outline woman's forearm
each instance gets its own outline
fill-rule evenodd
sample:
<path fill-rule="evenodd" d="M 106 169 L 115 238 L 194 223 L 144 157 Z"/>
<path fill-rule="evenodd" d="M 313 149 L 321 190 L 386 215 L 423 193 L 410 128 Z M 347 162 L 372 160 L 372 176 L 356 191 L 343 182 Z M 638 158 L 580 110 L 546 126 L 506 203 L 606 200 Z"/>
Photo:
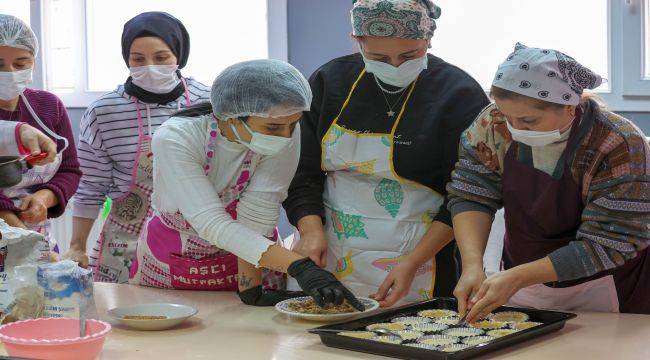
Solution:
<path fill-rule="evenodd" d="M 483 268 L 483 258 L 492 223 L 492 217 L 487 213 L 479 211 L 467 211 L 456 215 L 453 219 L 454 231 L 455 238 L 461 255 L 463 269 L 475 268 L 478 267 Z"/>
<path fill-rule="evenodd" d="M 453 240 L 454 236 L 453 229 L 447 225 L 441 222 L 436 221 L 432 223 L 427 231 L 413 250 L 406 255 L 406 258 L 417 266 L 419 266 L 429 261 L 443 248 Z"/>

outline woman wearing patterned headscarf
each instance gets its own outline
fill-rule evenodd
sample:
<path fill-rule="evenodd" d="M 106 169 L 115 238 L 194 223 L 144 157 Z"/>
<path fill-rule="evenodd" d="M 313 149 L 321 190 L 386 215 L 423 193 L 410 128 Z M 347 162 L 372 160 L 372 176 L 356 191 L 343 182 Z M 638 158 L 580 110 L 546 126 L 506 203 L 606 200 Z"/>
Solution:
<path fill-rule="evenodd" d="M 473 321 L 508 301 L 511 305 L 550 309 L 643 313 L 650 314 L 650 260 L 647 249 L 650 239 L 650 149 L 643 133 L 630 121 L 606 110 L 583 93 L 583 89 L 593 89 L 601 84 L 602 78 L 559 51 L 526 47 L 518 43 L 514 51 L 499 68 L 493 82 L 491 94 L 496 102 L 484 110 L 461 138 L 460 158 L 448 188 L 455 233 L 463 261 L 463 273 L 455 291 L 461 315 L 471 308 L 466 320 Z M 505 209 L 506 234 L 503 255 L 504 271 L 486 279 L 483 271 L 482 258 L 493 215 L 502 205 Z"/>
<path fill-rule="evenodd" d="M 301 239 L 296 249 L 331 270 L 359 296 L 373 295 L 384 306 L 391 306 L 404 297 L 410 302 L 436 296 L 450 296 L 457 279 L 450 214 L 445 207 L 445 187 L 457 158 L 459 137 L 488 101 L 479 84 L 462 70 L 427 53 L 441 10 L 428 0 L 357 0 L 351 11 L 353 37 L 359 44 L 359 53 L 335 59 L 324 65 L 313 74 L 310 81 L 314 97 L 311 110 L 301 121 L 301 161 L 285 204 L 290 221 L 299 228 Z"/>

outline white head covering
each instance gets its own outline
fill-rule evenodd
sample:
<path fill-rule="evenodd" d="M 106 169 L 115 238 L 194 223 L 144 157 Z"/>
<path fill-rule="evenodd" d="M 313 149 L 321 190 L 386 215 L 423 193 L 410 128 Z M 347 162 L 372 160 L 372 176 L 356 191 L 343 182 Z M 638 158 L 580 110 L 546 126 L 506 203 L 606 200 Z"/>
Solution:
<path fill-rule="evenodd" d="M 533 98 L 549 102 L 565 105 L 577 105 L 580 101 L 580 96 L 584 89 L 595 89 L 604 81 L 601 77 L 579 63 L 575 59 L 556 50 L 533 48 L 529 48 L 517 42 L 514 50 L 499 67 L 492 84 L 493 86 Z"/>
<path fill-rule="evenodd" d="M 308 82 L 300 72 L 293 66 L 281 60 L 265 59 L 241 62 L 230 66 L 224 70 L 214 81 L 211 92 L 211 102 L 215 117 L 222 120 L 247 116 L 272 117 L 288 116 L 300 112 L 310 110 L 312 95 L 311 89 Z"/>
<path fill-rule="evenodd" d="M 35 35 L 29 26 L 16 17 L 10 15 L 0 14 L 0 46 L 5 46 L 23 49 L 30 51 L 36 57 L 38 50 L 38 43 Z"/>

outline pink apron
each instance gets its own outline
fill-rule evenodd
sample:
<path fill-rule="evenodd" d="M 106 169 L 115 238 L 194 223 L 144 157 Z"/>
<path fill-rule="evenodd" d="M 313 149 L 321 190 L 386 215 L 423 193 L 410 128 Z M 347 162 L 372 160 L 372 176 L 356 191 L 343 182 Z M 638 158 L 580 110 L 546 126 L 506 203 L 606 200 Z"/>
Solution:
<path fill-rule="evenodd" d="M 149 218 L 144 230 L 140 236 L 136 259 L 131 268 L 130 283 L 161 288 L 197 290 L 238 291 L 237 272 L 238 257 L 213 245 L 199 236 L 179 211 L 175 213 L 157 213 Z M 236 207 L 241 194 L 248 184 L 258 158 L 252 151 L 248 151 L 238 174 L 230 185 L 218 195 L 226 207 L 225 209 L 235 221 L 237 217 Z M 218 129 L 216 120 L 212 117 L 206 143 L 206 163 L 203 170 L 207 177 L 210 169 L 210 163 L 214 157 Z M 279 289 L 285 286 L 284 274 L 263 269 L 263 287 L 267 289 Z M 272 240 L 277 240 L 278 234 L 276 229 Z"/>
<path fill-rule="evenodd" d="M 113 201 L 111 210 L 104 224 L 102 231 L 89 256 L 90 266 L 93 270 L 95 281 L 103 282 L 128 283 L 129 270 L 134 257 L 138 238 L 146 220 L 152 213 L 151 204 L 151 195 L 153 191 L 153 159 L 151 149 L 151 130 L 149 121 L 149 132 L 145 135 L 143 119 L 141 113 L 139 99 L 132 97 L 135 103 L 138 123 L 138 144 L 129 191 L 121 197 Z M 186 106 L 191 104 L 187 86 L 185 86 Z M 149 110 L 147 106 L 147 118 L 149 119 Z"/>

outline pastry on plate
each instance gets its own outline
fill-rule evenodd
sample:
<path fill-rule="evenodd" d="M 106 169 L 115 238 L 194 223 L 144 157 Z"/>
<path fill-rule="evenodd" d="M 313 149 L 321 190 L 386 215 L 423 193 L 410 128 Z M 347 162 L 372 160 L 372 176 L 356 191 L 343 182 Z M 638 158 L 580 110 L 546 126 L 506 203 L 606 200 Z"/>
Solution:
<path fill-rule="evenodd" d="M 337 333 L 337 335 L 345 336 L 362 339 L 370 339 L 376 336 L 377 336 L 377 334 L 371 331 L 342 331 Z"/>
<path fill-rule="evenodd" d="M 398 317 L 391 320 L 391 322 L 396 323 L 401 323 L 407 325 L 419 324 L 424 323 L 429 323 L 433 321 L 429 318 L 420 316 L 405 316 L 403 317 Z"/>
<path fill-rule="evenodd" d="M 438 348 L 437 346 L 423 343 L 408 343 L 403 345 L 407 346 L 430 350 L 438 350 Z"/>
<path fill-rule="evenodd" d="M 358 312 L 358 310 L 354 309 L 349 303 L 345 302 L 340 305 L 328 304 L 323 307 L 319 306 L 313 299 L 308 299 L 306 300 L 298 300 L 290 302 L 287 306 L 288 306 L 289 310 L 299 313 L 306 314 L 337 314 Z"/>
<path fill-rule="evenodd" d="M 528 315 L 522 312 L 510 311 L 506 311 L 504 312 L 498 312 L 490 315 L 489 318 L 490 320 L 495 321 L 512 323 L 523 322 L 528 321 L 529 317 Z"/>
<path fill-rule="evenodd" d="M 506 336 L 517 332 L 519 330 L 511 329 L 499 329 L 495 330 L 492 330 L 488 332 L 487 331 L 487 335 L 497 338 Z"/>
<path fill-rule="evenodd" d="M 415 340 L 425 335 L 424 334 L 424 333 L 419 331 L 409 330 L 399 330 L 393 332 L 398 335 L 405 341 L 410 340 Z"/>
<path fill-rule="evenodd" d="M 388 335 L 377 335 L 379 336 L 372 337 L 370 340 L 386 343 L 395 344 L 401 344 L 403 340 L 400 337 Z"/>
<path fill-rule="evenodd" d="M 536 322 L 526 321 L 527 322 L 511 323 L 510 326 L 511 328 L 517 330 L 524 330 L 538 326 L 542 325 L 544 324 L 540 322 Z"/>
<path fill-rule="evenodd" d="M 407 326 L 405 324 L 399 323 L 374 323 L 376 324 L 371 324 L 367 326 L 366 325 L 366 330 L 371 331 L 373 331 L 377 329 L 386 329 L 391 331 L 406 330 Z"/>
<path fill-rule="evenodd" d="M 506 322 L 496 321 L 486 320 L 482 320 L 468 325 L 472 327 L 480 329 L 487 330 L 499 329 L 507 327 L 508 323 Z"/>
<path fill-rule="evenodd" d="M 434 319 L 435 323 L 450 326 L 458 325 L 460 322 L 460 318 L 457 316 L 451 316 L 449 317 L 445 317 Z"/>
<path fill-rule="evenodd" d="M 451 352 L 455 352 L 463 350 L 468 348 L 472 346 L 471 345 L 463 344 L 464 343 L 461 343 L 457 344 L 452 344 L 444 346 L 439 349 L 441 351 L 450 353 Z"/>
<path fill-rule="evenodd" d="M 421 323 L 419 324 L 415 324 L 410 326 L 410 329 L 427 333 L 430 333 L 442 331 L 448 329 L 449 327 L 448 325 L 437 323 Z"/>
<path fill-rule="evenodd" d="M 464 344 L 472 346 L 490 342 L 490 341 L 494 341 L 495 337 L 484 335 L 480 336 L 475 336 L 464 338 L 462 341 Z"/>
<path fill-rule="evenodd" d="M 454 316 L 458 316 L 458 313 L 456 311 L 445 309 L 429 309 L 427 310 L 423 310 L 417 313 L 417 315 L 424 317 L 432 318 L 434 319 L 447 317 Z"/>
<path fill-rule="evenodd" d="M 458 342 L 459 338 L 457 337 L 446 335 L 429 335 L 419 338 L 417 341 L 418 343 L 431 345 L 436 346 L 441 346 L 453 344 Z"/>
<path fill-rule="evenodd" d="M 483 335 L 484 331 L 480 329 L 468 327 L 460 327 L 458 328 L 451 328 L 444 331 L 443 330 L 443 334 L 456 337 L 466 337 Z"/>

